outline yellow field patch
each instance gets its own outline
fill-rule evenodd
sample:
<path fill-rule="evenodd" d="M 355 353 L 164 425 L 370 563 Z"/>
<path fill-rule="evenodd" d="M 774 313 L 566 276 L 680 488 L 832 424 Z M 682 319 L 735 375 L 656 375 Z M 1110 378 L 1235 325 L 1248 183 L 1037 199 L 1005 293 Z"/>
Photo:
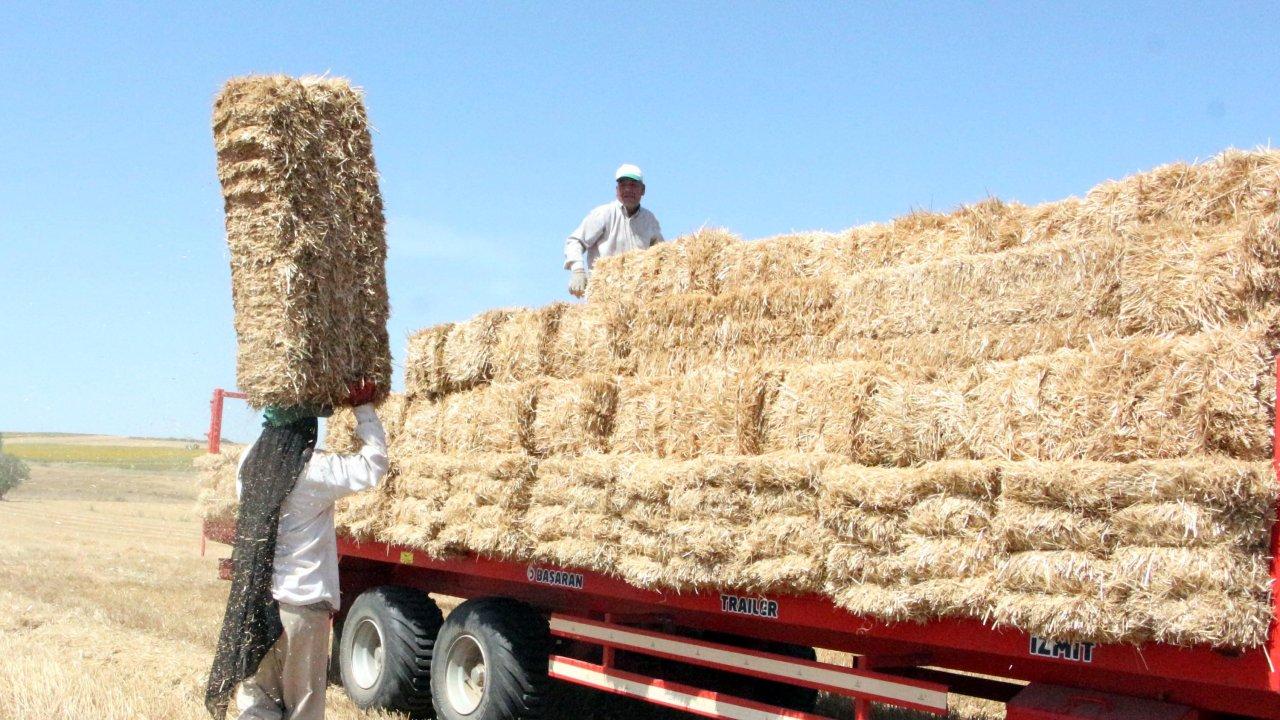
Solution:
<path fill-rule="evenodd" d="M 204 452 L 203 448 L 170 447 L 162 446 L 92 445 L 53 443 L 5 443 L 5 451 L 28 462 L 89 464 L 131 469 L 167 470 L 190 469 L 192 459 Z"/>

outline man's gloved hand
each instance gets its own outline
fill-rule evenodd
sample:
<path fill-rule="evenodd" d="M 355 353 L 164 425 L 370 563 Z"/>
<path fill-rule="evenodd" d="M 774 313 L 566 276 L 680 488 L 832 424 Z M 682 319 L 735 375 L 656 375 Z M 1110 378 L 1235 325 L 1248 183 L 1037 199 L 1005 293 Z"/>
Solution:
<path fill-rule="evenodd" d="M 348 401 L 352 407 L 356 407 L 373 402 L 377 394 L 377 384 L 371 380 L 365 379 L 364 380 L 351 382 L 348 386 L 349 394 Z"/>
<path fill-rule="evenodd" d="M 329 417 L 332 413 L 332 408 L 323 407 L 290 406 L 267 406 L 264 410 L 264 421 L 266 425 L 277 428 L 286 426 L 305 418 L 312 418 Z"/>
<path fill-rule="evenodd" d="M 579 268 L 572 271 L 568 288 L 571 295 L 580 298 L 585 294 L 587 286 L 587 277 L 584 269 Z"/>

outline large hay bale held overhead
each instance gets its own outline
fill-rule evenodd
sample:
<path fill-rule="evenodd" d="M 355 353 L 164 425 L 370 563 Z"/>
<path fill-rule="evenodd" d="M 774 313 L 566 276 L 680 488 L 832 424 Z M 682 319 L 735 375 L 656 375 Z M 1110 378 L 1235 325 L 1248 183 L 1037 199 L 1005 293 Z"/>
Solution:
<path fill-rule="evenodd" d="M 369 378 L 389 390 L 391 362 L 386 323 L 389 312 L 384 269 L 386 253 L 383 210 L 368 123 L 360 92 L 341 78 L 254 76 L 229 80 L 214 103 L 213 130 L 225 207 L 237 339 L 237 383 L 255 407 L 270 405 L 340 406 L 346 401 L 348 383 Z"/>
<path fill-rule="evenodd" d="M 720 231 L 702 231 L 645 252 L 604 259 L 594 269 L 588 303 L 500 311 L 418 332 L 409 340 L 405 426 L 392 443 L 394 473 L 361 533 L 440 554 L 476 553 L 608 573 L 643 588 L 822 594 L 854 614 L 889 622 L 968 618 L 1065 640 L 1254 648 L 1264 644 L 1272 613 L 1268 550 L 1278 492 L 1272 458 L 1280 308 L 1280 151 L 1229 152 L 1200 165 L 1172 165 L 1096 188 L 1084 197 L 1031 207 L 991 199 L 947 213 L 916 212 L 888 223 L 745 242 Z"/>

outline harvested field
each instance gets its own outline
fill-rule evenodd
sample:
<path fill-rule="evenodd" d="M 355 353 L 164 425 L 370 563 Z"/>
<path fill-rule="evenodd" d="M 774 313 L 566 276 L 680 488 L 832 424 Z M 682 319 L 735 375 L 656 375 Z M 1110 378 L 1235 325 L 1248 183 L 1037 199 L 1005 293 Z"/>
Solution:
<path fill-rule="evenodd" d="M 0 670 L 0 718 L 207 720 L 202 694 L 229 585 L 217 579 L 217 545 L 206 558 L 199 555 L 199 519 L 194 508 L 196 474 L 191 471 L 128 470 L 108 465 L 54 463 L 33 466 L 31 479 L 0 503 L 0 650 L 8 659 Z M 336 720 L 392 720 L 400 715 L 361 713 L 336 686 L 329 691 L 327 716 Z"/>
<path fill-rule="evenodd" d="M 342 78 L 252 76 L 229 80 L 214 104 L 213 129 L 225 206 L 238 343 L 237 383 L 255 407 L 270 405 L 340 406 L 346 399 L 348 382 L 371 378 L 382 388 L 390 389 L 390 352 L 386 324 L 389 311 L 384 268 L 386 253 L 383 211 L 362 94 Z"/>

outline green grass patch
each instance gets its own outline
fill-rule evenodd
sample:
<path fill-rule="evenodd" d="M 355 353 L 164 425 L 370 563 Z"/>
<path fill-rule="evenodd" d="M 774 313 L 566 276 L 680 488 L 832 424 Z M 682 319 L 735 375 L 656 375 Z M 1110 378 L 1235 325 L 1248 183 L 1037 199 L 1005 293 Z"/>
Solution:
<path fill-rule="evenodd" d="M 206 452 L 201 448 L 191 449 L 176 447 L 91 445 L 47 443 L 14 443 L 5 445 L 5 451 L 26 461 L 38 463 L 67 463 L 101 465 L 120 468 L 146 470 L 190 470 L 195 457 Z"/>

